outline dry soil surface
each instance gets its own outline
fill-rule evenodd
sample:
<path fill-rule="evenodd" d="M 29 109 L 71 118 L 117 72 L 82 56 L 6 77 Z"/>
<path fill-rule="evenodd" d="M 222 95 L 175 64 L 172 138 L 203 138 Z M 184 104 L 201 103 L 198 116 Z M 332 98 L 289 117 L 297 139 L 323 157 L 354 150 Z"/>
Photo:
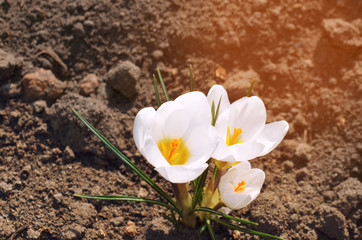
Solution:
<path fill-rule="evenodd" d="M 137 152 L 132 137 L 133 119 L 142 107 L 155 106 L 152 75 L 157 67 L 161 69 L 172 99 L 189 90 L 188 65 L 193 65 L 197 89 L 206 93 L 213 84 L 221 84 L 228 90 L 232 101 L 244 96 L 252 79 L 257 79 L 253 93 L 264 100 L 268 114 L 268 122 L 285 119 L 290 123 L 290 129 L 284 141 L 272 153 L 251 161 L 252 166 L 266 171 L 266 181 L 259 198 L 243 209 L 231 214 L 261 223 L 256 229 L 288 239 L 362 239 L 362 233 L 362 134 L 362 0 L 289 1 L 267 0 L 243 1 L 213 0 L 209 1 L 113 0 L 0 0 L 0 239 L 209 239 L 207 234 L 200 236 L 197 231 L 185 230 L 179 233 L 162 217 L 163 209 L 142 204 L 83 200 L 72 194 L 108 194 L 131 195 L 159 199 L 157 195 L 98 141 L 73 114 L 71 109 L 75 108 L 82 114 L 112 142 L 171 194 L 171 187 Z M 214 227 L 218 239 L 260 239 L 257 237 L 238 233 L 222 227 Z"/>

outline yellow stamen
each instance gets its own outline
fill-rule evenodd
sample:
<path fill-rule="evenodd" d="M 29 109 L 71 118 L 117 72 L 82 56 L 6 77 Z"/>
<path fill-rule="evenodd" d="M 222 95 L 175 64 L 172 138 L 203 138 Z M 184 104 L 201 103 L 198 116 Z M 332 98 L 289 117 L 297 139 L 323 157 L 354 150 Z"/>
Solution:
<path fill-rule="evenodd" d="M 175 139 L 166 138 L 160 141 L 159 141 L 157 145 L 160 150 L 160 151 L 167 161 L 172 165 L 180 165 L 184 164 L 188 161 L 190 154 L 190 153 L 188 149 L 185 145 L 181 138 Z"/>
<path fill-rule="evenodd" d="M 239 137 L 242 133 L 242 129 L 240 128 L 234 128 L 234 131 L 232 136 L 230 138 L 230 127 L 228 127 L 227 131 L 226 144 L 229 146 L 239 143 L 241 143 L 244 141 L 238 139 Z"/>
<path fill-rule="evenodd" d="M 240 182 L 236 185 L 234 187 L 234 192 L 239 193 L 243 192 L 245 189 L 245 181 L 241 181 L 243 182 Z"/>

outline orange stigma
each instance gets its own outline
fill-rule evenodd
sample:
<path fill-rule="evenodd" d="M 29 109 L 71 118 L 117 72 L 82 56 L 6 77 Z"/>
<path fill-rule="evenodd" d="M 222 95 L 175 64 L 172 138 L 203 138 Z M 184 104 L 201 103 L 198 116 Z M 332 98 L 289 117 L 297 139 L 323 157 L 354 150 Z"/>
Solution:
<path fill-rule="evenodd" d="M 227 131 L 226 144 L 229 146 L 239 143 L 241 143 L 244 141 L 242 140 L 238 140 L 239 137 L 242 133 L 242 129 L 240 128 L 234 128 L 234 131 L 232 136 L 230 136 L 230 127 L 228 127 Z"/>
<path fill-rule="evenodd" d="M 236 185 L 234 187 L 234 192 L 239 193 L 243 192 L 245 189 L 245 181 L 241 181 L 243 182 L 240 182 Z"/>
<path fill-rule="evenodd" d="M 171 159 L 173 154 L 179 145 L 182 140 L 182 138 L 178 138 L 180 139 L 173 139 L 173 141 L 171 143 L 171 147 L 170 154 L 168 158 L 169 161 Z"/>

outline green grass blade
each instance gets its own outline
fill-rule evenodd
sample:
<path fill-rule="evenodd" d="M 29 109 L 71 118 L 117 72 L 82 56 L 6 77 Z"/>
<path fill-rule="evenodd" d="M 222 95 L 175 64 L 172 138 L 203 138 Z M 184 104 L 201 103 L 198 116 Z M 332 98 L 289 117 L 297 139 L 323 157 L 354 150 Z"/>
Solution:
<path fill-rule="evenodd" d="M 216 218 L 215 217 L 214 221 L 219 223 L 231 229 L 240 231 L 246 233 L 260 236 L 269 238 L 283 240 L 282 238 L 272 235 L 265 233 L 260 232 L 253 230 L 239 227 L 232 224 Z"/>
<path fill-rule="evenodd" d="M 74 196 L 84 198 L 91 199 L 104 200 L 123 201 L 127 201 L 142 202 L 157 205 L 165 207 L 171 210 L 175 210 L 175 208 L 170 205 L 167 204 L 156 200 L 131 196 L 110 195 L 90 195 L 74 194 Z"/>
<path fill-rule="evenodd" d="M 170 101 L 169 95 L 164 82 L 160 71 L 158 67 L 157 70 L 157 71 L 160 82 L 165 96 L 166 101 Z"/>
<path fill-rule="evenodd" d="M 209 232 L 210 236 L 212 240 L 216 240 L 216 238 L 213 228 L 212 228 L 210 220 L 206 220 L 207 228 Z"/>
<path fill-rule="evenodd" d="M 222 97 L 222 95 L 219 100 L 218 105 L 215 113 L 215 107 L 214 100 L 212 103 L 212 126 L 215 126 L 216 122 L 218 118 L 220 105 Z"/>
<path fill-rule="evenodd" d="M 87 126 L 90 131 L 94 134 L 113 152 L 129 167 L 143 179 L 149 185 L 177 210 L 178 214 L 180 211 L 177 206 L 176 202 L 157 185 L 152 179 L 139 168 L 121 152 L 113 145 L 101 134 L 82 116 L 75 110 L 73 108 L 73 111 L 78 118 Z"/>
<path fill-rule="evenodd" d="M 192 200 L 192 208 L 195 208 L 201 197 L 203 190 L 203 189 L 206 179 L 209 167 L 202 173 L 202 174 L 197 181 L 195 191 L 194 189 L 194 194 Z"/>
<path fill-rule="evenodd" d="M 251 84 L 247 93 L 247 97 L 250 97 L 252 89 L 253 89 L 254 84 L 256 80 L 257 79 L 253 79 Z"/>
<path fill-rule="evenodd" d="M 161 103 L 158 90 L 157 85 L 157 81 L 155 76 L 153 73 L 153 81 L 154 87 L 156 98 L 156 102 L 158 107 L 160 107 Z"/>
<path fill-rule="evenodd" d="M 172 218 L 164 213 L 162 213 L 162 217 L 167 220 L 170 221 L 176 228 L 176 223 L 174 222 Z"/>
<path fill-rule="evenodd" d="M 213 171 L 213 180 L 215 181 L 218 170 L 218 168 L 216 164 Z"/>
<path fill-rule="evenodd" d="M 194 91 L 194 77 L 193 72 L 192 65 L 190 65 L 190 92 Z"/>
<path fill-rule="evenodd" d="M 221 96 L 219 100 L 216 112 L 215 117 L 215 122 L 213 126 L 215 126 L 215 124 L 219 114 L 219 110 L 221 102 L 222 96 Z"/>
<path fill-rule="evenodd" d="M 199 232 L 200 232 L 201 235 L 205 230 L 207 226 L 207 223 L 204 223 L 200 228 Z"/>
<path fill-rule="evenodd" d="M 213 99 L 211 109 L 212 116 L 212 120 L 211 125 L 214 126 L 215 126 L 216 119 L 215 118 L 215 104 Z"/>
<path fill-rule="evenodd" d="M 231 216 L 216 210 L 209 208 L 204 207 L 200 207 L 192 210 L 193 211 L 202 211 L 211 213 L 217 215 L 219 215 L 228 219 L 236 221 L 240 223 L 245 224 L 257 226 L 259 224 L 254 222 L 246 220 Z"/>

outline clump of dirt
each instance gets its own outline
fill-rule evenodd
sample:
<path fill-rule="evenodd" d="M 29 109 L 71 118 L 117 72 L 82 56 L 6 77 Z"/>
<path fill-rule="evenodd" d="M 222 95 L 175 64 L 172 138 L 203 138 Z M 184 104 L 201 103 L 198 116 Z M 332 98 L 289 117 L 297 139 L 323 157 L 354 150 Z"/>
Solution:
<path fill-rule="evenodd" d="M 285 119 L 290 123 L 290 129 L 285 139 L 278 148 L 266 156 L 251 161 L 252 166 L 266 171 L 266 182 L 259 197 L 248 206 L 231 214 L 261 223 L 255 229 L 288 239 L 362 239 L 362 160 L 361 96 L 362 92 L 362 1 L 274 1 L 270 0 L 250 1 L 146 1 L 70 0 L 34 1 L 22 0 L 0 1 L 0 234 L 3 239 L 208 239 L 207 234 L 201 235 L 196 231 L 186 230 L 179 233 L 162 217 L 163 209 L 143 204 L 95 201 L 74 198 L 74 194 L 107 194 L 130 195 L 158 199 L 157 195 L 98 141 L 74 116 L 72 108 L 78 111 L 171 195 L 171 186 L 160 177 L 137 151 L 132 140 L 133 118 L 142 107 L 155 106 L 152 77 L 156 67 L 160 68 L 172 98 L 188 91 L 189 65 L 193 66 L 197 89 L 206 93 L 213 84 L 225 85 L 233 101 L 244 96 L 252 79 L 257 79 L 253 93 L 264 100 L 268 113 L 268 122 Z M 259 239 L 258 237 L 242 234 L 216 225 L 215 230 L 218 239 Z"/>

